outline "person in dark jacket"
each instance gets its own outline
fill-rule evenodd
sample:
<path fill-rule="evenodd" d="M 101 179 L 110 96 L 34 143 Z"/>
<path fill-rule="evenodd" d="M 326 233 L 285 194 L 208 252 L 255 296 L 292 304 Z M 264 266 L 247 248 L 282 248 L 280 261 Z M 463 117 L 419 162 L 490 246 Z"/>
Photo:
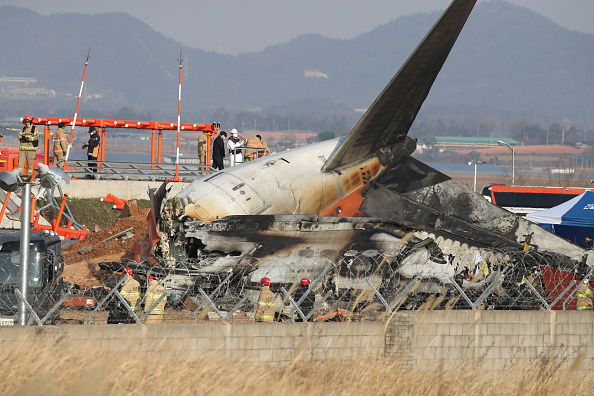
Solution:
<path fill-rule="evenodd" d="M 227 137 L 227 133 L 225 131 L 221 131 L 219 135 L 215 139 L 213 145 L 213 168 L 220 170 L 224 169 L 223 160 L 225 156 L 225 143 L 223 137 Z"/>
<path fill-rule="evenodd" d="M 313 310 L 315 301 L 315 295 L 312 290 L 312 292 L 308 293 L 305 298 L 299 306 L 299 307 L 306 318 L 308 314 Z M 303 295 L 307 292 L 309 288 L 310 282 L 308 278 L 303 278 L 300 283 L 300 287 L 296 290 L 293 298 L 296 303 L 300 300 Z M 295 320 L 297 322 L 303 322 L 303 320 L 299 314 L 297 313 Z"/>
<path fill-rule="evenodd" d="M 82 148 L 84 149 L 87 148 L 87 156 L 89 163 L 89 167 L 95 174 L 97 171 L 97 161 L 99 154 L 99 150 L 101 139 L 95 127 L 91 126 L 88 131 L 89 134 L 91 134 L 88 142 L 83 144 Z M 91 179 L 94 177 L 89 175 L 85 177 Z"/>
<path fill-rule="evenodd" d="M 585 249 L 589 249 L 592 248 L 592 236 L 588 235 L 580 242 L 579 246 Z"/>

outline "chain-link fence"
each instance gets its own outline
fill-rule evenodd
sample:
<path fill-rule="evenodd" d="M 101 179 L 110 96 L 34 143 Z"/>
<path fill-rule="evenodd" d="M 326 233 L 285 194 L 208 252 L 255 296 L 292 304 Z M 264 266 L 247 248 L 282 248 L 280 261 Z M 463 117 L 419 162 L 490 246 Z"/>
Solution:
<path fill-rule="evenodd" d="M 45 257 L 39 252 L 30 252 L 27 310 L 29 324 L 74 323 L 87 324 L 110 323 L 181 323 L 211 321 L 233 322 L 254 321 L 261 290 L 260 279 L 265 276 L 271 280 L 270 290 L 275 294 L 275 321 L 358 320 L 400 310 L 413 310 L 425 306 L 434 309 L 494 309 L 499 310 L 576 309 L 576 295 L 581 279 L 590 277 L 590 269 L 581 263 L 563 263 L 558 256 L 532 251 L 515 251 L 491 249 L 460 250 L 444 254 L 441 250 L 419 244 L 415 247 L 392 253 L 349 251 L 337 256 L 318 258 L 313 269 L 310 262 L 280 262 L 263 268 L 257 259 L 217 272 L 210 265 L 208 273 L 198 262 L 177 263 L 153 258 L 139 263 L 133 261 L 68 264 L 61 268 L 54 257 Z M 10 317 L 15 318 L 21 302 L 19 253 L 14 251 L 6 254 L 0 253 L 0 302 L 1 324 L 11 324 Z M 300 285 L 301 278 L 309 279 L 309 285 Z M 131 275 L 125 273 L 127 267 L 132 271 Z"/>

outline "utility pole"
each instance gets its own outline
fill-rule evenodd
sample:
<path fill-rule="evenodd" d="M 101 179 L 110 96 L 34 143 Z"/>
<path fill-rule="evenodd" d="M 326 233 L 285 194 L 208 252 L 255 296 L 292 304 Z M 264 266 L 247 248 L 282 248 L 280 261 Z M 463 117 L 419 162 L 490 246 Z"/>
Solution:
<path fill-rule="evenodd" d="M 513 148 L 508 144 L 502 141 L 501 141 L 496 142 L 500 145 L 505 146 L 511 151 L 512 155 L 512 186 L 515 185 L 515 152 Z M 548 143 L 548 138 L 547 140 L 547 145 Z"/>
<path fill-rule="evenodd" d="M 481 160 L 475 161 L 474 160 L 467 163 L 470 166 L 474 165 L 474 174 L 473 191 L 476 192 L 477 192 L 476 188 L 477 182 L 477 166 L 480 165 L 485 164 L 485 162 Z"/>

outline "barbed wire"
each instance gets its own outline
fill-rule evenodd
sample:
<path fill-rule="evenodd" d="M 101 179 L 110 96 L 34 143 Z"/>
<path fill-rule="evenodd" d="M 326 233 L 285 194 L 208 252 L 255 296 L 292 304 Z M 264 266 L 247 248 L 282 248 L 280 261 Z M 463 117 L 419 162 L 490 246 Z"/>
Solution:
<path fill-rule="evenodd" d="M 269 277 L 273 283 L 270 288 L 276 295 L 276 320 L 283 321 L 295 320 L 297 307 L 288 297 L 294 294 L 302 277 L 311 279 L 310 293 L 315 294 L 316 308 L 310 320 L 348 318 L 353 321 L 377 313 L 419 309 L 430 301 L 432 309 L 493 309 L 500 310 L 575 309 L 577 287 L 581 275 L 589 269 L 584 263 L 568 262 L 558 255 L 530 250 L 526 252 L 500 249 L 461 249 L 445 252 L 433 245 L 417 246 L 386 253 L 375 250 L 345 252 L 339 256 L 316 257 L 314 261 L 281 261 L 271 264 L 252 257 L 233 258 L 218 271 L 213 269 L 212 263 L 196 260 L 183 262 L 154 258 L 147 259 L 139 263 L 132 261 L 93 263 L 89 261 L 65 265 L 62 276 L 53 276 L 53 262 L 34 270 L 30 281 L 31 307 L 39 320 L 50 313 L 45 323 L 129 323 L 146 321 L 144 315 L 155 314 L 151 311 L 154 293 L 148 291 L 147 278 L 153 275 L 163 287 L 165 309 L 158 319 L 165 323 L 193 322 L 207 320 L 219 320 L 227 322 L 253 320 L 258 301 L 261 277 Z M 13 258 L 9 266 L 0 264 L 0 315 L 14 315 L 19 302 L 14 290 L 19 287 L 18 262 Z M 131 268 L 138 283 L 140 297 L 135 311 L 124 302 L 121 296 L 125 268 Z M 40 324 L 36 318 L 28 323 Z"/>

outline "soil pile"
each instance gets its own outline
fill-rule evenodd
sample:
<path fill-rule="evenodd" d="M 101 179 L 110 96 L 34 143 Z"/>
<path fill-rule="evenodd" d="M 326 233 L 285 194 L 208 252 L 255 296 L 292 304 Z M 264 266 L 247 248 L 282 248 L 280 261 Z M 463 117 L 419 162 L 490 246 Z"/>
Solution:
<path fill-rule="evenodd" d="M 134 260 L 134 245 L 138 242 L 147 240 L 148 229 L 147 216 L 151 209 L 142 209 L 138 207 L 134 199 L 127 203 L 128 207 L 123 210 L 127 215 L 129 209 L 129 216 L 116 219 L 113 224 L 90 234 L 83 240 L 62 249 L 65 263 L 63 277 L 66 282 L 77 284 L 83 289 L 87 289 L 91 287 L 106 285 L 106 277 L 113 276 L 113 272 L 100 270 L 97 263 L 113 261 Z"/>

